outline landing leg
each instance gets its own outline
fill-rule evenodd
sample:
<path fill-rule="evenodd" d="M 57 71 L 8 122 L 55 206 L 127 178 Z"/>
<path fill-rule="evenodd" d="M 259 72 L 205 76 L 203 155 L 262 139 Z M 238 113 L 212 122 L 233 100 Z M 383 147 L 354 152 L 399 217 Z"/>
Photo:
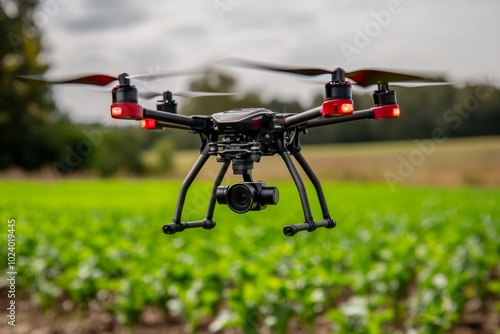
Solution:
<path fill-rule="evenodd" d="M 307 175 L 311 181 L 316 191 L 324 219 L 331 219 L 329 211 L 321 184 L 319 180 L 312 169 L 303 156 L 298 150 L 294 149 L 291 153 L 298 162 Z M 336 224 L 334 220 L 334 225 L 328 228 L 334 228 Z"/>
<path fill-rule="evenodd" d="M 187 193 L 192 183 L 208 159 L 210 155 L 208 153 L 209 149 L 208 144 L 202 151 L 194 166 L 193 167 L 186 177 L 181 187 L 175 211 L 174 217 L 172 223 L 164 225 L 162 231 L 166 234 L 173 234 L 177 232 L 181 232 L 187 228 L 201 227 L 206 228 L 213 228 L 216 224 L 213 222 L 209 222 L 204 220 L 195 222 L 191 222 L 185 223 L 181 222 L 181 217 Z"/>
<path fill-rule="evenodd" d="M 299 173 L 293 163 L 289 154 L 283 145 L 283 141 L 279 139 L 277 141 L 279 153 L 286 165 L 298 190 L 305 218 L 305 222 L 301 224 L 288 225 L 284 227 L 283 232 L 286 236 L 292 236 L 301 231 L 307 231 L 311 232 L 320 227 L 331 228 L 335 226 L 335 222 L 327 215 L 323 220 L 314 223 L 305 187 Z M 317 185 L 319 185 L 319 181 L 308 165 L 310 176 L 306 169 L 306 174 L 311 178 L 312 183 L 316 182 L 315 186 L 318 193 Z M 325 208 L 328 215 L 328 210 L 326 207 L 326 201 L 324 201 L 324 208 L 322 205 L 322 210 Z M 324 196 L 320 187 L 319 187 L 323 200 L 324 200 Z M 300 165 L 302 166 L 300 160 L 298 160 Z M 305 162 L 302 156 L 302 162 Z M 325 215 L 325 211 L 323 211 L 323 215 Z"/>

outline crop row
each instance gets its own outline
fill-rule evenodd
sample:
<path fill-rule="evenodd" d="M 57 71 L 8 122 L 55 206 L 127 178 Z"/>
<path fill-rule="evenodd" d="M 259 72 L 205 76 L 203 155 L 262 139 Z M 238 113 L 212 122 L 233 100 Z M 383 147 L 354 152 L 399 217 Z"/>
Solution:
<path fill-rule="evenodd" d="M 305 330 L 313 328 L 318 319 L 326 319 L 336 333 L 383 333 L 400 330 L 439 333 L 451 328 L 458 322 L 468 300 L 484 301 L 488 293 L 500 294 L 498 281 L 492 281 L 490 273 L 500 262 L 500 191 L 492 189 L 400 188 L 393 190 L 386 185 L 326 184 L 325 190 L 332 212 L 338 223 L 336 229 L 302 233 L 289 239 L 280 231 L 285 224 L 302 222 L 300 203 L 293 184 L 280 183 L 281 202 L 262 211 L 238 215 L 223 207 L 217 207 L 215 217 L 218 225 L 212 230 L 191 230 L 171 236 L 161 234 L 161 226 L 171 220 L 179 182 L 127 181 L 66 181 L 61 183 L 1 182 L 0 214 L 2 221 L 16 218 L 18 289 L 30 292 L 36 302 L 45 307 L 52 307 L 64 297 L 83 310 L 96 300 L 123 322 L 133 326 L 147 305 L 155 306 L 170 316 L 183 318 L 187 327 L 195 331 L 205 319 L 211 319 L 209 329 L 214 332 L 227 328 L 238 328 L 249 334 L 267 328 L 274 333 L 287 333 L 292 319 Z M 189 194 L 183 219 L 190 220 L 202 218 L 207 202 L 208 184 L 197 184 Z M 1 247 L 0 256 L 6 258 L 6 249 Z"/>

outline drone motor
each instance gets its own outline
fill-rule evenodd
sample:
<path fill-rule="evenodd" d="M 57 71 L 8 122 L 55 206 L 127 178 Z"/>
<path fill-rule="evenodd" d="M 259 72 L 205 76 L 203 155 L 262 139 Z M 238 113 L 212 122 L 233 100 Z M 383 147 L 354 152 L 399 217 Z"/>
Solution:
<path fill-rule="evenodd" d="M 167 91 L 163 93 L 163 99 L 157 101 L 156 104 L 156 109 L 159 111 L 169 112 L 170 113 L 177 114 L 177 104 L 173 99 L 173 95 L 171 91 Z"/>
<path fill-rule="evenodd" d="M 130 80 L 127 73 L 123 73 L 118 76 L 119 84 L 115 86 L 112 90 L 112 94 L 111 117 L 119 119 L 135 119 L 139 120 L 143 119 L 143 109 L 138 103 L 138 91 L 135 86 L 130 84 Z"/>
<path fill-rule="evenodd" d="M 343 116 L 352 114 L 354 110 L 352 98 L 352 88 L 350 82 L 345 80 L 345 71 L 338 67 L 332 74 L 332 80 L 325 85 L 325 96 L 326 100 L 322 106 L 322 117 L 333 116 Z"/>
<path fill-rule="evenodd" d="M 378 85 L 377 90 L 374 91 L 373 96 L 374 105 L 373 112 L 375 119 L 390 118 L 398 118 L 400 115 L 400 110 L 396 100 L 396 92 L 389 88 L 389 84 L 385 82 L 379 82 Z"/>

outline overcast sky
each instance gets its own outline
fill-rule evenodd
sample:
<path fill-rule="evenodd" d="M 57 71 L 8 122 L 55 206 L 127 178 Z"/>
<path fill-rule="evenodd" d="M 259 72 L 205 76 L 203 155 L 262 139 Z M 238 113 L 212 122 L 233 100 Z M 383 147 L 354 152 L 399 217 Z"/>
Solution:
<path fill-rule="evenodd" d="M 84 0 L 44 0 L 36 17 L 44 33 L 44 40 L 47 50 L 46 57 L 51 66 L 48 76 L 56 79 L 68 74 L 103 73 L 114 75 L 124 72 L 131 74 L 183 69 L 200 66 L 225 57 L 234 56 L 275 63 L 298 65 L 311 65 L 329 68 L 341 67 L 350 70 L 368 67 L 417 70 L 421 69 L 444 71 L 454 80 L 473 80 L 484 81 L 487 76 L 500 77 L 499 57 L 500 53 L 500 0 L 471 1 L 465 0 L 369 0 L 311 0 L 305 1 L 267 0 L 170 0 L 166 1 Z M 77 86 L 53 89 L 60 109 L 70 112 L 74 120 L 93 122 L 109 119 L 110 95 L 84 91 Z M 289 76 L 242 69 L 233 72 L 242 84 L 240 90 L 265 89 L 265 96 L 297 96 L 305 103 L 315 90 L 320 89 Z M 136 81 L 138 89 L 173 90 L 186 90 L 186 78 L 172 78 L 144 85 Z M 153 107 L 154 102 L 144 102 L 145 107 Z"/>

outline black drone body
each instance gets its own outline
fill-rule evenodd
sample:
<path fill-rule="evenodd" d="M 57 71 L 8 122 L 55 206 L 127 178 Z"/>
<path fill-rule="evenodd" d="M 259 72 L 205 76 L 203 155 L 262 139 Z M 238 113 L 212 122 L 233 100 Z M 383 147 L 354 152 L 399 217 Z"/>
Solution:
<path fill-rule="evenodd" d="M 141 120 L 144 129 L 164 129 L 173 128 L 187 130 L 200 136 L 201 140 L 200 155 L 181 186 L 172 222 L 164 225 L 162 229 L 165 234 L 174 234 L 192 228 L 213 229 L 216 224 L 213 218 L 216 203 L 226 205 L 237 214 L 266 209 L 267 205 L 279 204 L 279 192 L 277 188 L 268 186 L 263 181 L 255 182 L 252 176 L 253 165 L 266 156 L 280 155 L 290 173 L 298 191 L 304 217 L 303 222 L 285 226 L 282 232 L 287 236 L 292 236 L 301 231 L 313 231 L 320 227 L 331 228 L 336 227 L 336 222 L 330 215 L 326 200 L 319 180 L 301 153 L 300 136 L 308 130 L 317 127 L 365 119 L 398 118 L 400 114 L 395 91 L 389 88 L 388 81 L 444 81 L 425 76 L 376 70 L 361 70 L 347 73 L 339 68 L 332 71 L 321 69 L 287 68 L 260 64 L 252 62 L 242 62 L 245 67 L 312 76 L 331 73 L 332 80 L 325 84 L 325 101 L 321 106 L 295 114 L 274 112 L 264 108 L 240 108 L 208 115 L 188 116 L 177 114 L 177 105 L 172 96 L 193 97 L 211 95 L 228 95 L 224 93 L 185 92 L 181 93 L 140 93 L 130 82 L 132 78 L 145 80 L 155 76 L 140 75 L 130 76 L 125 73 L 117 77 L 97 75 L 54 81 L 43 80 L 25 76 L 21 80 L 51 83 L 77 83 L 103 85 L 103 76 L 109 82 L 116 80 L 120 81 L 112 90 L 111 117 L 118 119 L 128 119 Z M 214 157 L 222 166 L 214 181 L 205 217 L 197 221 L 184 222 L 181 218 L 186 196 L 192 183 L 210 157 Z M 351 89 L 353 84 L 368 86 L 377 83 L 377 88 L 373 93 L 374 106 L 369 109 L 354 111 Z M 295 164 L 294 160 L 303 170 L 314 187 L 321 209 L 322 217 L 318 221 L 313 218 L 305 186 Z M 234 175 L 241 175 L 242 182 L 229 186 L 221 186 L 222 181 L 230 166 Z M 156 110 L 144 108 L 139 104 L 139 96 L 147 98 L 162 96 L 161 100 L 157 101 Z M 156 76 L 173 75 L 165 72 Z"/>
<path fill-rule="evenodd" d="M 250 109 L 235 109 L 207 116 L 193 116 L 197 121 L 204 120 L 206 125 L 196 130 L 201 136 L 202 140 L 201 155 L 182 185 L 173 221 L 172 223 L 164 225 L 163 230 L 165 234 L 173 234 L 189 228 L 200 227 L 211 230 L 215 225 L 213 218 L 215 203 L 228 205 L 230 209 L 236 213 L 241 214 L 251 211 L 263 210 L 268 205 L 278 204 L 279 194 L 277 187 L 269 187 L 263 182 L 254 182 L 252 175 L 254 164 L 259 162 L 263 156 L 270 156 L 278 154 L 282 157 L 298 189 L 303 209 L 305 222 L 301 224 L 284 226 L 284 235 L 291 236 L 302 230 L 312 231 L 319 227 L 334 228 L 335 222 L 330 216 L 320 183 L 300 152 L 299 139 L 299 133 L 304 131 L 305 127 L 299 125 L 290 127 L 285 126 L 285 120 L 294 114 L 279 114 L 267 109 L 259 108 Z M 181 214 L 188 188 L 210 156 L 215 157 L 222 165 L 214 183 L 210 200 L 205 218 L 199 221 L 191 222 L 181 222 Z M 295 157 L 315 186 L 322 209 L 323 219 L 318 222 L 313 219 L 307 195 L 304 184 L 290 156 Z M 219 186 L 231 164 L 233 175 L 241 175 L 243 182 L 228 186 Z"/>
<path fill-rule="evenodd" d="M 399 117 L 399 108 L 395 101 L 394 91 L 390 91 L 393 97 L 389 103 L 370 109 L 353 112 L 352 99 L 331 100 L 327 100 L 322 106 L 297 114 L 278 113 L 262 108 L 235 109 L 210 115 L 185 116 L 172 113 L 143 108 L 134 102 L 126 102 L 116 101 L 111 107 L 113 118 L 131 118 L 153 120 L 153 128 L 167 128 L 172 127 L 183 128 L 199 134 L 202 142 L 200 156 L 182 184 L 175 211 L 173 222 L 163 226 L 163 233 L 173 234 L 187 229 L 201 227 L 208 230 L 216 226 L 213 216 L 216 203 L 225 204 L 234 212 L 240 214 L 264 209 L 268 205 L 278 204 L 279 197 L 278 188 L 268 186 L 263 182 L 254 182 L 252 175 L 254 164 L 259 162 L 263 156 L 280 155 L 289 171 L 298 191 L 304 215 L 304 223 L 288 225 L 283 228 L 283 233 L 287 236 L 292 236 L 301 230 L 311 232 L 320 227 L 333 228 L 337 223 L 331 218 L 324 194 L 319 180 L 301 153 L 299 137 L 306 129 L 326 125 L 368 118 L 390 118 Z M 206 214 L 202 220 L 190 222 L 182 222 L 181 217 L 188 189 L 206 162 L 211 157 L 215 157 L 222 165 L 214 182 Z M 322 211 L 322 219 L 317 220 L 313 218 L 305 185 L 291 157 L 297 161 L 314 186 Z M 230 165 L 234 175 L 241 175 L 243 181 L 229 187 L 220 185 Z M 387 94 L 388 90 L 384 88 L 379 94 Z"/>
<path fill-rule="evenodd" d="M 275 113 L 267 109 L 259 108 L 240 108 L 238 109 L 234 109 L 227 111 L 213 114 L 212 119 L 217 130 L 224 133 L 254 132 L 262 130 L 262 129 L 271 127 L 273 118 Z"/>

